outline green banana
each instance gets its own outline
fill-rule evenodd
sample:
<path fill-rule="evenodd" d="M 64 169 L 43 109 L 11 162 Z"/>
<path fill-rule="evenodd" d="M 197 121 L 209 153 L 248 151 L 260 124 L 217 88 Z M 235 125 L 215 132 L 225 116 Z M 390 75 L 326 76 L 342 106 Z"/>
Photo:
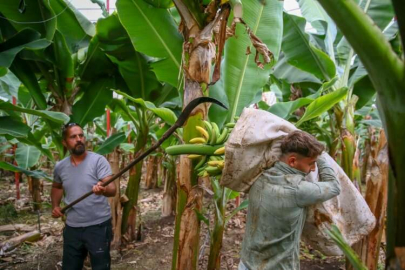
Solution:
<path fill-rule="evenodd" d="M 217 156 L 210 156 L 209 161 L 218 161 L 222 160 L 222 158 Z"/>
<path fill-rule="evenodd" d="M 203 120 L 205 128 L 210 135 L 212 135 L 213 128 L 211 123 L 208 121 L 204 120 L 204 122 Z"/>
<path fill-rule="evenodd" d="M 220 135 L 217 139 L 216 144 L 222 144 L 225 140 L 227 136 L 228 132 L 228 128 L 227 127 L 223 127 L 225 128 L 223 129 L 221 134 Z"/>
<path fill-rule="evenodd" d="M 197 170 L 204 165 L 207 159 L 207 156 L 202 156 L 201 160 L 198 162 L 194 168 L 194 170 Z"/>
<path fill-rule="evenodd" d="M 227 123 L 225 126 L 229 128 L 233 128 L 235 125 L 235 123 Z"/>
<path fill-rule="evenodd" d="M 190 159 L 196 159 L 202 157 L 201 155 L 195 154 L 189 154 L 188 157 Z"/>
<path fill-rule="evenodd" d="M 217 139 L 220 135 L 220 133 L 218 125 L 214 122 L 212 122 L 213 131 L 212 134 L 213 135 L 210 141 L 211 146 L 212 145 L 216 144 L 216 141 Z"/>
<path fill-rule="evenodd" d="M 218 145 L 214 146 L 197 144 L 183 144 L 181 145 L 177 145 L 171 146 L 166 148 L 166 153 L 170 155 L 194 154 L 205 155 L 213 155 L 215 151 L 223 146 L 224 145 Z"/>
<path fill-rule="evenodd" d="M 222 173 L 222 170 L 217 167 L 209 166 L 207 166 L 205 170 L 210 176 L 213 176 L 218 175 Z"/>

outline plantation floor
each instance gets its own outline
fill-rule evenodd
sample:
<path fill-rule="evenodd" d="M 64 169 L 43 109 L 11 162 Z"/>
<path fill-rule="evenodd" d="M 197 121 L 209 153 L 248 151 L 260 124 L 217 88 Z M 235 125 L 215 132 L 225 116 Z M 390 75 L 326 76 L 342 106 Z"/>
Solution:
<path fill-rule="evenodd" d="M 142 237 L 141 241 L 130 243 L 120 251 L 112 251 L 112 269 L 149 269 L 167 270 L 171 269 L 171 260 L 173 244 L 174 217 L 162 218 L 160 214 L 162 189 L 146 190 L 142 189 L 140 197 L 140 205 L 142 225 Z M 62 239 L 61 232 L 64 226 L 61 220 L 56 220 L 50 217 L 50 201 L 49 197 L 50 183 L 44 183 L 43 208 L 40 214 L 41 227 L 43 234 L 42 240 L 32 243 L 24 243 L 16 249 L 0 257 L 0 269 L 25 269 L 61 269 L 62 247 Z M 34 228 L 38 228 L 38 214 L 32 211 L 29 202 L 27 188 L 25 182 L 21 184 L 21 200 L 15 201 L 15 189 L 10 177 L 0 178 L 0 225 L 11 224 L 25 224 Z M 244 232 L 246 211 L 241 211 L 228 224 L 225 234 L 221 256 L 221 269 L 236 269 L 239 262 L 239 254 Z M 326 257 L 306 246 L 301 246 L 301 269 L 306 270 L 328 269 L 332 270 L 344 269 L 344 259 L 340 257 Z M 208 245 L 209 241 L 206 227 L 204 223 L 201 230 L 201 250 L 199 258 L 199 269 L 206 269 L 209 249 Z M 0 232 L 0 243 L 23 232 Z M 228 204 L 229 210 L 235 208 L 234 201 Z M 91 269 L 87 261 L 85 269 Z M 205 205 L 209 212 L 212 206 Z M 210 201 L 207 197 L 206 202 Z"/>

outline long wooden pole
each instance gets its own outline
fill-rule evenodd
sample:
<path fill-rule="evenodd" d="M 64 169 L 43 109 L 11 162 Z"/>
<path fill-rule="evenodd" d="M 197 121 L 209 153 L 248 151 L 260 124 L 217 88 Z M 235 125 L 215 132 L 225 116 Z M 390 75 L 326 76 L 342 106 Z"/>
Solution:
<path fill-rule="evenodd" d="M 112 177 L 112 178 L 102 184 L 102 186 L 106 186 L 121 176 L 140 161 L 144 159 L 147 156 L 154 151 L 168 138 L 174 133 L 176 129 L 182 126 L 186 121 L 191 112 L 196 108 L 199 104 L 209 102 L 216 104 L 226 109 L 228 108 L 223 104 L 217 100 L 212 98 L 206 97 L 200 97 L 191 101 L 183 111 L 178 118 L 174 125 L 167 130 L 159 140 L 146 151 L 137 157 L 123 169 Z M 90 191 L 85 194 L 60 210 L 63 213 L 70 208 L 79 202 L 91 195 L 94 191 Z"/>

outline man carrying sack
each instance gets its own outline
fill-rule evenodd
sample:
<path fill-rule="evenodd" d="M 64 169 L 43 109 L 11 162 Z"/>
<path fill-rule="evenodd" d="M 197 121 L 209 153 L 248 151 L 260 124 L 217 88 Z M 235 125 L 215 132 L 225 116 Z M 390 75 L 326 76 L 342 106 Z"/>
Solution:
<path fill-rule="evenodd" d="M 307 159 L 305 166 L 294 164 L 283 155 L 281 146 L 287 136 L 299 130 L 293 124 L 275 115 L 265 111 L 249 108 L 245 108 L 225 145 L 225 164 L 220 181 L 221 185 L 236 191 L 248 193 L 250 202 L 248 212 L 250 223 L 258 226 L 249 226 L 246 232 L 245 239 L 255 237 L 259 242 L 244 243 L 242 253 L 242 266 L 251 269 L 278 269 L 267 265 L 267 261 L 262 261 L 262 265 L 251 266 L 244 250 L 251 251 L 249 256 L 255 252 L 264 253 L 278 241 L 282 241 L 281 247 L 291 254 L 295 252 L 292 248 L 298 248 L 297 244 L 282 239 L 282 237 L 299 241 L 299 237 L 291 234 L 301 234 L 302 229 L 301 240 L 315 249 L 327 256 L 338 256 L 343 255 L 341 250 L 330 236 L 328 232 L 332 226 L 336 226 L 340 231 L 344 239 L 349 245 L 353 245 L 371 232 L 377 221 L 362 195 L 342 169 L 331 156 L 323 152 L 320 159 L 315 159 L 317 166 Z M 276 185 L 267 182 L 265 178 L 273 178 L 277 175 L 268 175 L 276 170 L 285 183 Z M 340 185 L 340 193 L 335 190 L 321 190 L 322 186 L 338 184 L 331 178 L 337 178 Z M 309 148 L 315 155 L 319 155 L 323 149 L 314 150 L 319 143 L 311 136 L 313 142 Z M 294 191 L 296 195 L 296 206 L 288 205 L 285 201 Z M 305 196 L 304 187 L 315 187 L 312 183 L 317 185 L 315 192 Z M 278 216 L 277 206 L 285 208 L 281 220 Z M 271 239 L 268 231 L 272 231 L 276 228 L 276 238 Z M 268 190 L 259 190 L 260 194 L 252 193 L 260 187 L 269 188 Z M 262 215 L 268 216 L 268 220 L 256 220 Z M 306 209 L 303 214 L 299 211 L 298 205 Z M 299 217 L 296 224 L 290 223 L 293 219 Z M 298 269 L 294 263 L 292 268 L 283 269 Z M 275 227 L 275 222 L 279 222 L 280 227 Z M 304 156 L 314 157 L 312 153 Z M 257 214 L 249 213 L 256 210 Z M 294 179 L 300 183 L 294 184 Z M 287 174 L 294 174 L 290 178 Z"/>
<path fill-rule="evenodd" d="M 271 168 L 264 171 L 251 187 L 249 194 L 249 205 L 245 235 L 242 246 L 241 259 L 239 270 L 254 269 L 267 269 L 271 270 L 286 269 L 299 269 L 299 250 L 300 240 L 306 218 L 307 206 L 326 201 L 340 194 L 340 184 L 333 170 L 327 163 L 322 154 L 324 146 L 308 133 L 301 131 L 294 131 L 281 140 L 281 157 Z M 320 181 L 315 183 L 304 180 L 305 176 L 315 170 L 317 164 Z"/>

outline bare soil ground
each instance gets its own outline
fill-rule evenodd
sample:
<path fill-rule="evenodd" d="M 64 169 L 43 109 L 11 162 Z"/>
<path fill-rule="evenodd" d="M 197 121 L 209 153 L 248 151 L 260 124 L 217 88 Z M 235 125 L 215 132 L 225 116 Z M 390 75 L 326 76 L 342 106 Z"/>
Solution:
<path fill-rule="evenodd" d="M 112 251 L 112 269 L 148 269 L 167 270 L 171 269 L 171 260 L 173 245 L 174 223 L 174 217 L 161 217 L 161 210 L 162 188 L 150 190 L 141 189 L 140 199 L 151 198 L 140 203 L 142 226 L 142 237 L 141 241 L 130 243 L 120 251 Z M 62 237 L 61 232 L 64 225 L 62 221 L 51 218 L 50 199 L 49 200 L 50 183 L 45 182 L 42 209 L 39 214 L 42 236 L 42 240 L 31 243 L 25 242 L 17 248 L 5 254 L 0 254 L 0 269 L 37 269 L 50 270 L 61 269 L 62 251 Z M 15 188 L 11 181 L 13 177 L 9 176 L 0 178 L 0 225 L 13 224 L 24 224 L 33 228 L 38 228 L 38 213 L 33 211 L 25 181 L 20 185 L 22 198 L 16 202 L 15 197 Z M 239 254 L 244 234 L 246 211 L 241 211 L 231 219 L 226 228 L 221 255 L 221 269 L 236 269 L 239 262 Z M 301 270 L 315 270 L 320 269 L 331 270 L 344 269 L 344 257 L 326 257 L 309 247 L 302 245 L 301 252 Z M 206 226 L 204 223 L 201 230 L 201 250 L 199 258 L 199 269 L 206 269 L 209 249 L 209 240 Z M 21 231 L 0 232 L 0 243 L 25 232 Z M 229 202 L 228 209 L 235 209 L 235 202 Z M 84 269 L 91 269 L 90 264 L 86 261 Z M 211 205 L 205 205 L 209 209 Z"/>

